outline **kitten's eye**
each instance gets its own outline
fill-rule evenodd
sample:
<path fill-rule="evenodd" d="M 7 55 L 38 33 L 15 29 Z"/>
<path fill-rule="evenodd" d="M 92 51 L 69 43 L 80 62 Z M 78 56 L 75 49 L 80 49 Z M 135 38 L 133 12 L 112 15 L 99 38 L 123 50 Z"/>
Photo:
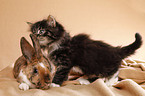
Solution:
<path fill-rule="evenodd" d="M 43 30 L 39 30 L 38 33 L 39 34 L 41 35 L 45 33 L 45 31 Z"/>

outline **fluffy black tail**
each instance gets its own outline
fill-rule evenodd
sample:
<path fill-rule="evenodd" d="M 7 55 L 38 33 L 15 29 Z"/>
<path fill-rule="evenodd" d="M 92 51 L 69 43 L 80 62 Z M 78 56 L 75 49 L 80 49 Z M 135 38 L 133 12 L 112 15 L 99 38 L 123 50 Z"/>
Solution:
<path fill-rule="evenodd" d="M 136 49 L 140 48 L 140 47 L 142 44 L 142 38 L 140 34 L 138 33 L 136 33 L 135 36 L 136 40 L 131 44 L 127 46 L 122 47 L 120 53 L 121 57 L 124 58 L 133 54 L 134 54 Z"/>

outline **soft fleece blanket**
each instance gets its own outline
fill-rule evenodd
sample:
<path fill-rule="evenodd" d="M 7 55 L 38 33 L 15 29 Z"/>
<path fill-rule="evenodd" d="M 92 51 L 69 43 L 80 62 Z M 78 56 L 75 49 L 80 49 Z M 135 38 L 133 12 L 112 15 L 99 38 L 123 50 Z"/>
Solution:
<path fill-rule="evenodd" d="M 135 60 L 129 59 L 125 59 L 127 60 L 123 60 L 120 70 L 119 76 L 120 80 L 121 81 L 116 82 L 113 87 L 107 87 L 101 78 L 92 83 L 88 85 L 78 85 L 68 84 L 62 87 L 56 88 L 51 88 L 47 90 L 36 89 L 32 89 L 25 91 L 20 90 L 18 87 L 19 83 L 14 79 L 12 72 L 12 68 L 13 67 L 9 66 L 0 71 L 0 96 L 145 96 L 145 61 Z"/>

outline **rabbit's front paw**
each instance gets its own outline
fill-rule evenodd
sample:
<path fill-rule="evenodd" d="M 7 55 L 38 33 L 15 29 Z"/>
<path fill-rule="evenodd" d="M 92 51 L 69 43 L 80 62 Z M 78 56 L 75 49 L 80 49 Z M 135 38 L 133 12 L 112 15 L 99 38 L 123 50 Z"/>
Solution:
<path fill-rule="evenodd" d="M 21 83 L 19 86 L 20 89 L 25 91 L 29 89 L 29 85 L 28 85 L 25 83 Z"/>
<path fill-rule="evenodd" d="M 60 87 L 60 85 L 53 83 L 52 82 L 50 86 L 53 87 Z"/>

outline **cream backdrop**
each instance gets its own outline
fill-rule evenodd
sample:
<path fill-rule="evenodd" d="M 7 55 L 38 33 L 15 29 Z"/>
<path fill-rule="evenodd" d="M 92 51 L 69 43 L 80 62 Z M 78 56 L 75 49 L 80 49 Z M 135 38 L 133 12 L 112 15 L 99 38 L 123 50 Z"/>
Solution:
<path fill-rule="evenodd" d="M 58 21 L 59 21 L 72 36 L 79 33 L 85 33 L 90 34 L 91 38 L 98 40 L 102 40 L 111 44 L 115 46 L 120 45 L 127 45 L 133 42 L 135 37 L 134 36 L 135 33 L 138 32 L 142 35 L 143 39 L 145 38 L 145 0 L 0 0 L 0 56 L 0 69 L 1 69 L 15 62 L 15 61 L 21 54 L 21 52 L 19 44 L 20 38 L 23 36 L 27 38 L 30 42 L 29 33 L 29 27 L 26 23 L 27 21 L 34 22 L 46 18 L 49 14 L 53 15 L 56 19 Z M 144 59 L 145 61 L 145 52 L 144 50 L 145 46 L 143 45 L 132 58 L 139 59 Z"/>

